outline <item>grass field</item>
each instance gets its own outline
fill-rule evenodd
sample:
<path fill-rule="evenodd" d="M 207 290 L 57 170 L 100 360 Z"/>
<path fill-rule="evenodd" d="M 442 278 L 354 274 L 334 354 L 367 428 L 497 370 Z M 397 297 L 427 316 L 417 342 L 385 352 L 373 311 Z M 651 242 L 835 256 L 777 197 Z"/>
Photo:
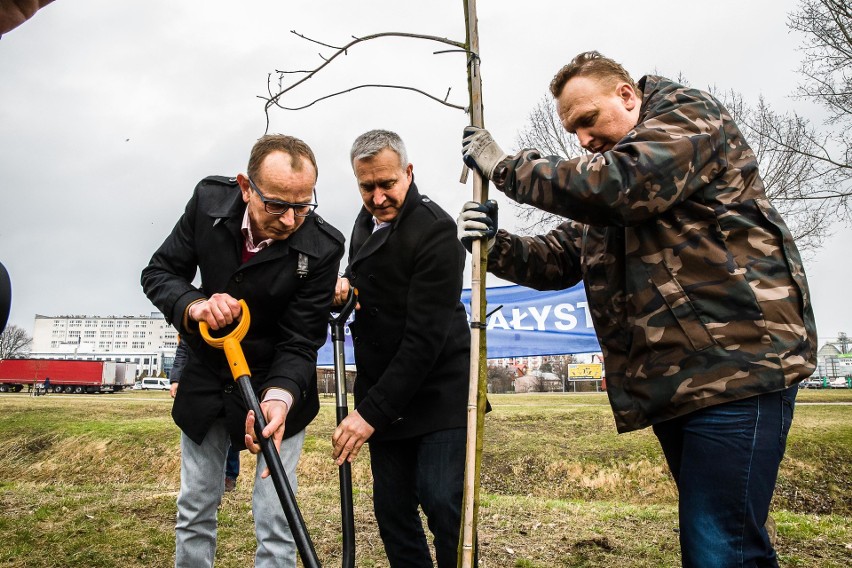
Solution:
<path fill-rule="evenodd" d="M 173 563 L 175 499 L 179 482 L 178 432 L 169 415 L 171 400 L 166 393 L 134 391 L 109 395 L 29 397 L 20 393 L 0 396 L 0 567 L 166 567 Z M 676 494 L 657 443 L 650 430 L 617 436 L 605 396 L 597 394 L 491 395 L 494 410 L 486 419 L 480 518 L 481 567 L 679 567 Z M 788 567 L 843 567 L 852 565 L 852 404 L 852 390 L 801 391 L 773 505 L 781 564 Z M 300 470 L 299 504 L 324 567 L 340 565 L 339 507 L 336 469 L 330 457 L 330 437 L 334 424 L 334 399 L 326 398 L 319 417 L 309 429 Z M 243 472 L 236 491 L 225 495 L 220 510 L 217 567 L 243 567 L 252 565 L 254 543 L 250 504 L 250 478 L 255 458 L 243 452 Z M 354 468 L 358 567 L 387 566 L 372 514 L 368 453 L 362 453 Z"/>

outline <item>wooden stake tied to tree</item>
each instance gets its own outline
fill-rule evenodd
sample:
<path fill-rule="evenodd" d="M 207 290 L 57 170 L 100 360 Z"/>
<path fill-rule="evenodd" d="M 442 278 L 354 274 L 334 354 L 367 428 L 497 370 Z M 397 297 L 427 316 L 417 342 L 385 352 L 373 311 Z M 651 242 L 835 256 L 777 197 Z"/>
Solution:
<path fill-rule="evenodd" d="M 306 40 L 336 50 L 330 57 L 322 57 L 323 63 L 310 70 L 278 70 L 277 90 L 273 89 L 273 74 L 269 74 L 267 83 L 268 95 L 264 97 L 268 131 L 270 109 L 274 107 L 284 110 L 301 110 L 326 99 L 364 88 L 388 88 L 412 91 L 451 108 L 469 111 L 471 125 L 484 128 L 476 6 L 475 0 L 463 0 L 466 29 L 466 41 L 462 43 L 445 38 L 430 35 L 395 32 L 385 32 L 358 37 L 342 46 L 335 46 L 309 38 L 292 30 L 290 32 Z M 328 66 L 341 55 L 346 55 L 355 45 L 368 41 L 389 37 L 406 38 L 433 41 L 450 45 L 453 49 L 434 53 L 462 52 L 467 55 L 467 65 L 469 104 L 467 108 L 447 102 L 449 90 L 443 99 L 411 86 L 386 84 L 362 84 L 331 93 L 299 106 L 286 106 L 281 102 L 284 96 Z M 487 249 L 480 240 L 473 240 L 472 247 L 470 376 L 467 411 L 467 439 L 463 503 L 458 566 L 472 568 L 476 544 L 479 491 L 479 478 L 482 450 L 482 436 L 486 403 L 487 368 L 485 327 L 486 309 L 485 281 L 487 261 Z M 488 199 L 487 180 L 474 170 L 473 185 L 473 200 L 482 203 Z M 285 78 L 293 74 L 304 76 L 287 84 Z M 462 182 L 466 183 L 467 169 L 462 175 Z"/>
<path fill-rule="evenodd" d="M 471 347 L 468 407 L 466 462 L 459 565 L 464 568 L 472 568 L 476 543 L 479 497 L 479 481 L 481 464 L 487 381 L 487 358 L 485 320 L 486 308 L 486 289 L 485 284 L 487 261 L 487 248 L 480 238 L 472 242 L 471 317 Z M 471 125 L 484 128 L 481 75 L 479 65 L 479 47 L 475 0 L 465 0 L 465 15 L 469 56 L 468 65 L 468 87 L 470 98 Z M 473 200 L 483 204 L 488 198 L 488 184 L 478 171 L 474 171 L 473 186 Z"/>

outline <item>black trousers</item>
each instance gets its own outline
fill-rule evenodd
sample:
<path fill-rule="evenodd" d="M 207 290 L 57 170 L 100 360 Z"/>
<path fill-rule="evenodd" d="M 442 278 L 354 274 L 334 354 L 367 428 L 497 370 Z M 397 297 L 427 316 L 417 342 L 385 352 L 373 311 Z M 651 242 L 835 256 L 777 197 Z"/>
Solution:
<path fill-rule="evenodd" d="M 404 440 L 369 443 L 374 495 L 374 511 L 391 568 L 432 568 L 433 564 L 418 509 L 419 506 L 425 515 L 429 529 L 433 536 L 438 568 L 456 568 L 457 562 L 464 480 L 466 427 L 435 432 Z"/>

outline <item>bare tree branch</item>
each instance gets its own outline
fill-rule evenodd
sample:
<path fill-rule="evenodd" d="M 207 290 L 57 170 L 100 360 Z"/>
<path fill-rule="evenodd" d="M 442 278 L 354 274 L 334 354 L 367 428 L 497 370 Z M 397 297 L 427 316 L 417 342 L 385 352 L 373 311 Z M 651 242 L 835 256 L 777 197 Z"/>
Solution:
<path fill-rule="evenodd" d="M 322 46 L 337 50 L 341 50 L 342 48 L 338 46 L 334 46 L 314 39 L 295 31 L 296 30 L 291 30 L 291 33 L 310 42 L 315 43 Z M 353 38 L 357 39 L 354 35 Z"/>
<path fill-rule="evenodd" d="M 797 11 L 788 16 L 788 27 L 805 35 L 801 48 L 803 59 L 799 70 L 807 80 L 798 86 L 798 96 L 816 101 L 829 111 L 828 124 L 838 124 L 838 133 L 847 132 L 852 121 L 852 8 L 847 0 L 802 0 Z"/>
<path fill-rule="evenodd" d="M 494 393 L 514 392 L 514 381 L 517 376 L 514 368 L 508 367 L 488 366 L 487 371 L 487 376 L 489 392 Z"/>
<path fill-rule="evenodd" d="M 309 107 L 319 102 L 329 98 L 354 91 L 363 88 L 389 88 L 414 91 L 427 97 L 443 105 L 459 110 L 466 111 L 466 107 L 461 106 L 446 102 L 446 98 L 442 100 L 424 91 L 413 87 L 400 85 L 380 84 L 362 84 L 340 91 L 320 97 L 304 105 L 296 107 L 287 107 L 277 104 L 278 108 L 285 110 L 301 110 Z"/>
<path fill-rule="evenodd" d="M 383 32 L 360 37 L 353 36 L 353 40 L 342 46 L 338 47 L 313 39 L 295 31 L 291 30 L 294 35 L 306 40 L 336 50 L 331 56 L 327 57 L 320 55 L 324 62 L 311 70 L 304 70 L 288 71 L 276 70 L 279 76 L 279 86 L 278 91 L 274 93 L 268 87 L 269 97 L 260 97 L 265 102 L 265 110 L 267 126 L 267 131 L 269 126 L 269 109 L 274 106 L 286 110 L 296 110 L 306 108 L 322 100 L 357 89 L 367 87 L 380 87 L 395 88 L 414 91 L 449 107 L 465 110 L 464 106 L 450 104 L 436 96 L 431 95 L 419 89 L 401 86 L 376 84 L 362 85 L 319 98 L 304 106 L 292 107 L 283 106 L 279 101 L 283 96 L 301 84 L 310 79 L 340 56 L 348 54 L 348 50 L 357 44 L 376 39 L 392 37 L 433 41 L 453 46 L 459 51 L 469 53 L 464 43 L 437 36 L 422 34 L 399 32 Z M 283 76 L 287 74 L 304 74 L 305 76 L 288 85 L 283 85 Z M 271 84 L 271 73 L 268 79 L 268 85 Z"/>

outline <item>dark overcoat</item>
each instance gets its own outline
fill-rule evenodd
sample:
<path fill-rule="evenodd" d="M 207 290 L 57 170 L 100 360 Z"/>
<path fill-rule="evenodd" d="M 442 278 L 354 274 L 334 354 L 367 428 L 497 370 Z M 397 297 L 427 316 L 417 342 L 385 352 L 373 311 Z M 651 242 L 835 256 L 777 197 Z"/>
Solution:
<path fill-rule="evenodd" d="M 455 222 L 439 205 L 420 195 L 413 180 L 400 212 L 391 225 L 372 233 L 372 215 L 363 207 L 353 228 L 346 274 L 358 291 L 360 307 L 351 326 L 357 370 L 354 392 L 357 411 L 376 431 L 370 440 L 402 439 L 440 430 L 466 426 L 470 335 L 465 309 L 460 301 L 465 252 L 457 238 Z"/>
<path fill-rule="evenodd" d="M 316 382 L 316 351 L 326 342 L 328 317 L 340 262 L 344 251 L 342 234 L 314 213 L 286 240 L 276 241 L 243 263 L 241 226 L 246 206 L 235 178 L 207 177 L 199 183 L 181 218 L 142 273 L 142 287 L 151 301 L 178 330 L 190 347 L 190 355 L 182 374 L 172 412 L 176 424 L 196 443 L 201 443 L 211 424 L 224 415 L 234 446 L 242 449 L 246 408 L 232 377 L 223 351 L 208 346 L 200 336 L 195 322 L 183 323 L 183 315 L 189 303 L 222 292 L 247 302 L 252 324 L 241 344 L 252 373 L 252 383 L 257 394 L 270 387 L 285 388 L 295 397 L 285 423 L 285 437 L 298 433 L 316 416 L 319 406 Z M 200 271 L 201 289 L 192 285 L 196 270 Z"/>

